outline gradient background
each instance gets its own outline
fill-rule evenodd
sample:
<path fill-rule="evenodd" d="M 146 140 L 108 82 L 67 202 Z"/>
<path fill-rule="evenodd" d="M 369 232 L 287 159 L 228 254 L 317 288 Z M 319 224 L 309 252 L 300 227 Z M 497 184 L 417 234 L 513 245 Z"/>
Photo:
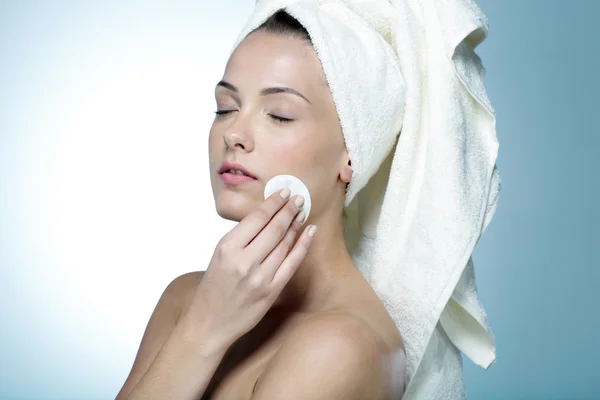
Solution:
<path fill-rule="evenodd" d="M 192 270 L 205 269 L 218 239 L 234 225 L 216 216 L 207 170 L 207 136 L 215 108 L 213 90 L 222 73 L 230 48 L 255 3 L 250 0 L 172 1 L 120 1 L 0 1 L 0 399 L 114 399 L 130 369 L 148 319 L 163 289 L 176 276 Z M 600 1 L 478 0 L 490 23 L 490 36 L 477 50 L 487 70 L 486 85 L 498 117 L 499 160 L 503 189 L 496 217 L 474 252 L 480 294 L 497 340 L 497 362 L 485 372 L 466 360 L 465 370 L 469 399 L 600 399 L 598 286 L 600 282 L 598 247 L 598 170 L 599 132 L 597 127 L 600 84 L 600 48 L 597 30 Z"/>

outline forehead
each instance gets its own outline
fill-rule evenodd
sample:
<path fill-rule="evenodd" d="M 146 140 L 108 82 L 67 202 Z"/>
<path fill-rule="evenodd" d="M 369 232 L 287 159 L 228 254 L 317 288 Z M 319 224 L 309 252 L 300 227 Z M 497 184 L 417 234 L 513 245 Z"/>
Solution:
<path fill-rule="evenodd" d="M 259 90 L 263 87 L 277 85 L 288 86 L 300 91 L 311 92 L 315 96 L 320 91 L 328 89 L 322 67 L 314 48 L 306 40 L 284 35 L 277 35 L 262 31 L 258 31 L 251 34 L 242 41 L 230 57 L 225 70 L 224 79 L 240 87 L 241 90 Z"/>

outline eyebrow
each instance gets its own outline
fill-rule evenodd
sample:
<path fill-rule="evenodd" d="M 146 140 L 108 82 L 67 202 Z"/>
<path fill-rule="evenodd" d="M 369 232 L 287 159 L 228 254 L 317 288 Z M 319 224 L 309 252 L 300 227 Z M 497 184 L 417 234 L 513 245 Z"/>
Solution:
<path fill-rule="evenodd" d="M 307 101 L 310 104 L 312 104 L 306 97 L 299 92 L 291 88 L 278 86 L 279 87 L 271 87 L 265 88 L 260 91 L 260 95 L 264 96 L 265 95 L 275 94 L 280 93 L 287 93 L 295 95 L 300 97 Z M 222 80 L 216 85 L 225 88 L 232 91 L 237 94 L 239 91 L 237 87 L 226 81 Z"/>

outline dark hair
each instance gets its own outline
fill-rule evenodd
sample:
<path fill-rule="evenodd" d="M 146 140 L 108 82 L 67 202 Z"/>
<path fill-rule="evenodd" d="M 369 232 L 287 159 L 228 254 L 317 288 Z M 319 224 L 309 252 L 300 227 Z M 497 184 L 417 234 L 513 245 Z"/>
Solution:
<path fill-rule="evenodd" d="M 312 43 L 309 33 L 300 22 L 283 10 L 279 10 L 268 18 L 267 20 L 252 32 L 263 31 L 278 35 L 284 35 L 305 40 L 310 43 Z"/>

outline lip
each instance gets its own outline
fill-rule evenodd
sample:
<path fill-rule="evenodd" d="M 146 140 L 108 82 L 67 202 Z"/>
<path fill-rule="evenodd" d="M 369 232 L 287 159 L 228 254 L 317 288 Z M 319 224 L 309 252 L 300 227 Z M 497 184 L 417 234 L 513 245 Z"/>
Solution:
<path fill-rule="evenodd" d="M 220 173 L 220 178 L 223 183 L 230 185 L 237 185 L 249 183 L 256 182 L 257 180 L 249 176 L 234 174 L 226 172 L 221 174 Z"/>
<path fill-rule="evenodd" d="M 257 180 L 257 177 L 249 171 L 242 165 L 236 162 L 230 161 L 224 161 L 221 165 L 218 171 L 221 179 L 224 183 L 231 184 L 239 184 L 252 182 Z M 233 169 L 242 171 L 245 175 L 231 174 L 233 173 L 226 172 Z"/>

